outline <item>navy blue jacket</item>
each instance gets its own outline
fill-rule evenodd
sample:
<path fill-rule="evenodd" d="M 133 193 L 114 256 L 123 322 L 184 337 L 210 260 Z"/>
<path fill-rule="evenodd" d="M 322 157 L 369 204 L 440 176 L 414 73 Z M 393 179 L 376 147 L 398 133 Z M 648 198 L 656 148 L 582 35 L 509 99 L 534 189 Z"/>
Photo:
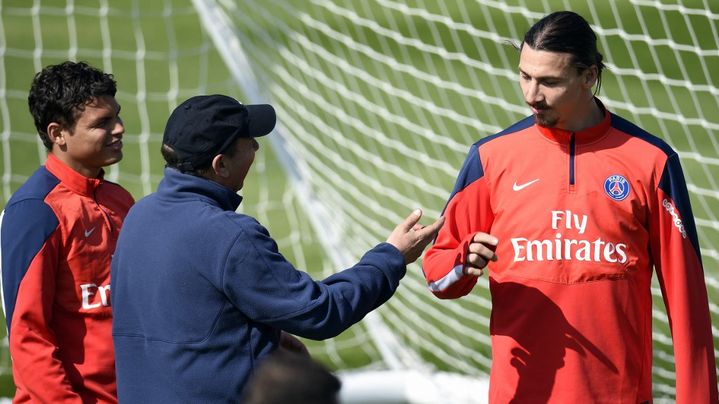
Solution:
<path fill-rule="evenodd" d="M 252 370 L 263 357 L 277 348 L 280 330 L 311 339 L 324 339 L 338 335 L 391 297 L 406 271 L 403 257 L 393 245 L 381 243 L 365 254 L 357 265 L 320 281 L 313 281 L 309 275 L 296 269 L 283 257 L 266 229 L 252 217 L 234 212 L 241 202 L 241 196 L 217 183 L 168 168 L 157 192 L 139 201 L 126 216 L 112 262 L 111 295 L 114 315 L 113 338 L 116 355 L 118 398 L 123 403 L 148 402 L 237 402 Z"/>

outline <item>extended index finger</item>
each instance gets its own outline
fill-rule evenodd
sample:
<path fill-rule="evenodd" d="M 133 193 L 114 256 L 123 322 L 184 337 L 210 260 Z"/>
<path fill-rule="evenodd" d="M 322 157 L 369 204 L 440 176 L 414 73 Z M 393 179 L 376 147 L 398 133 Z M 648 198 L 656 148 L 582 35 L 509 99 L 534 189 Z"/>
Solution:
<path fill-rule="evenodd" d="M 400 225 L 402 229 L 405 233 L 411 230 L 417 224 L 420 219 L 422 215 L 422 209 L 414 209 L 410 214 Z"/>
<path fill-rule="evenodd" d="M 438 232 L 444 223 L 445 219 L 443 215 L 430 225 L 423 228 L 417 233 L 423 238 L 433 238 Z"/>

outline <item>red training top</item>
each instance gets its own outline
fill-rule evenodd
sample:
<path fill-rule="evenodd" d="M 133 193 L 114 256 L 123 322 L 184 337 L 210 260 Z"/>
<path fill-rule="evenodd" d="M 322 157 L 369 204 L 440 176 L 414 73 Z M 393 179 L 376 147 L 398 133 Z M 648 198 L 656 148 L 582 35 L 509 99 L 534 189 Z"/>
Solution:
<path fill-rule="evenodd" d="M 605 119 L 597 126 L 575 133 L 537 126 L 531 116 L 500 133 L 478 141 L 471 148 L 444 213 L 446 221 L 434 245 L 426 252 L 423 270 L 431 291 L 440 298 L 457 298 L 470 293 L 478 278 L 463 275 L 462 267 L 470 240 L 478 232 L 490 233 L 500 239 L 496 250 L 499 260 L 488 265 L 493 307 L 490 326 L 493 360 L 490 381 L 490 403 L 576 402 L 637 403 L 652 401 L 652 302 L 650 290 L 652 267 L 656 268 L 673 334 L 676 365 L 677 403 L 717 403 L 716 369 L 706 289 L 695 225 L 679 158 L 667 144 L 620 117 L 605 111 Z"/>
<path fill-rule="evenodd" d="M 46 165 L 40 168 L 14 194 L 6 206 L 1 219 L 1 240 L 3 306 L 7 323 L 14 381 L 17 387 L 15 402 L 116 402 L 116 390 L 110 302 L 110 262 L 123 219 L 133 202 L 131 195 L 118 185 L 99 179 L 85 177 L 68 167 L 53 155 L 49 153 Z"/>

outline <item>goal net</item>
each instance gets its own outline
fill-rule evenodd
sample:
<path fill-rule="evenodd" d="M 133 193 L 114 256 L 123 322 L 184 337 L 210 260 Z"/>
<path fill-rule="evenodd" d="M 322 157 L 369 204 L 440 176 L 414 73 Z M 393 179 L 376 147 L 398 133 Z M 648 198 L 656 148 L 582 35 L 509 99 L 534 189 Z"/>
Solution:
<path fill-rule="evenodd" d="M 662 138 L 679 152 L 689 187 L 700 238 L 713 321 L 719 325 L 719 112 L 719 86 L 719 5 L 707 0 L 541 1 L 445 0 L 311 0 L 303 1 L 261 0 L 67 1 L 59 5 L 17 0 L 4 0 L 0 5 L 0 137 L 3 203 L 45 158 L 27 110 L 26 98 L 33 72 L 64 59 L 85 60 L 116 75 L 126 128 L 124 161 L 109 170 L 109 177 L 127 187 L 138 198 L 154 190 L 164 166 L 158 151 L 166 118 L 173 107 L 189 96 L 204 93 L 227 93 L 245 102 L 271 102 L 278 111 L 278 130 L 265 141 L 243 193 L 245 200 L 241 209 L 267 225 L 286 257 L 318 279 L 350 264 L 388 234 L 413 208 L 422 207 L 428 223 L 440 215 L 470 143 L 499 131 L 529 114 L 518 86 L 518 53 L 512 46 L 534 22 L 551 11 L 570 9 L 587 17 L 596 32 L 608 67 L 599 96 L 609 108 Z M 455 301 L 438 301 L 428 291 L 417 264 L 413 264 L 396 295 L 386 305 L 336 339 L 308 343 L 314 356 L 361 385 L 364 379 L 372 386 L 391 384 L 367 375 L 391 369 L 396 380 L 410 383 L 404 398 L 423 402 L 457 393 L 456 401 L 482 400 L 481 382 L 457 394 L 459 383 L 486 379 L 491 361 L 488 321 L 491 307 L 487 278 L 481 278 L 471 295 Z M 654 396 L 673 399 L 674 377 L 672 344 L 659 287 L 654 285 Z M 9 360 L 3 352 L 0 371 L 9 374 Z M 715 346 L 719 346 L 719 330 L 714 326 Z M 367 398 L 378 389 L 364 389 Z"/>

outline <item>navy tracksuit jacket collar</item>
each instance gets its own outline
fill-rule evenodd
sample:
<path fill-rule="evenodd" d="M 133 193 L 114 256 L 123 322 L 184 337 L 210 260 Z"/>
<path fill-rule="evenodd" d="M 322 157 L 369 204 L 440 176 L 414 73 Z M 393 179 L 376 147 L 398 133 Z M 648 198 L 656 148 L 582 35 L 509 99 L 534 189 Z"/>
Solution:
<path fill-rule="evenodd" d="M 164 177 L 160 183 L 158 189 L 158 195 L 163 198 L 175 200 L 200 198 L 206 200 L 210 203 L 218 206 L 224 210 L 236 211 L 242 201 L 242 197 L 230 189 L 216 182 L 203 178 L 183 173 L 173 168 L 164 168 Z"/>

